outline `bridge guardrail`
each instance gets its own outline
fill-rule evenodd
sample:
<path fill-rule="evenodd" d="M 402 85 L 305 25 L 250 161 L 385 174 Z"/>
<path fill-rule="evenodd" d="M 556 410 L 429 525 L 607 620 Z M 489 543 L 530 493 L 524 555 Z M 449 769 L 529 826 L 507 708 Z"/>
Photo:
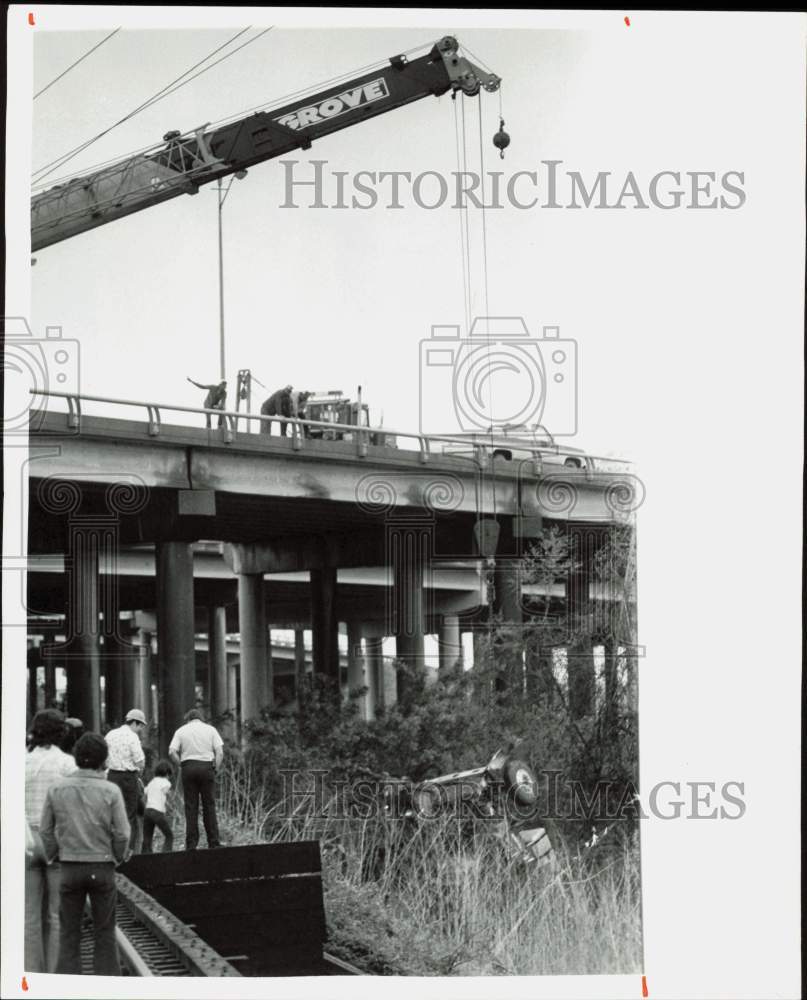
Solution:
<path fill-rule="evenodd" d="M 483 433 L 464 435 L 427 435 L 417 432 L 392 430 L 388 429 L 260 414 L 246 414 L 236 411 L 190 407 L 171 403 L 162 403 L 71 393 L 54 390 L 30 389 L 30 395 L 65 399 L 67 403 L 67 426 L 79 430 L 81 425 L 83 401 L 118 406 L 127 406 L 146 410 L 148 435 L 158 437 L 162 427 L 162 411 L 188 413 L 220 420 L 221 441 L 228 445 L 238 439 L 238 420 L 246 421 L 248 434 L 251 420 L 263 423 L 279 422 L 290 426 L 292 449 L 299 452 L 304 446 L 304 442 L 312 439 L 306 436 L 305 427 L 349 433 L 355 438 L 357 457 L 366 458 L 373 434 L 413 440 L 417 442 L 421 464 L 428 464 L 433 453 L 431 444 L 438 443 L 466 446 L 480 463 L 486 459 L 492 464 L 495 449 L 501 448 L 528 453 L 532 459 L 535 476 L 542 475 L 545 456 L 560 457 L 567 456 L 582 461 L 586 479 L 592 478 L 597 461 L 629 465 L 628 461 L 566 450 L 561 447 L 537 447 L 516 439 L 497 439 Z"/>

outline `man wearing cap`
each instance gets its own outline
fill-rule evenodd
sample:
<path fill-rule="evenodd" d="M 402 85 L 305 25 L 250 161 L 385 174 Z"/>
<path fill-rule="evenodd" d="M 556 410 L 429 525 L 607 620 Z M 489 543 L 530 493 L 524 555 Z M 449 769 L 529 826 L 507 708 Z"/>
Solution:
<path fill-rule="evenodd" d="M 223 757 L 223 741 L 217 730 L 211 725 L 204 722 L 203 715 L 199 709 L 190 709 L 185 716 L 185 724 L 176 731 L 169 746 L 169 757 L 173 763 L 180 766 L 185 809 L 186 830 L 185 847 L 189 851 L 197 847 L 199 838 L 198 823 L 199 800 L 201 799 L 203 819 L 208 848 L 220 847 L 218 826 L 215 805 L 215 772 L 220 768 Z"/>
<path fill-rule="evenodd" d="M 134 708 L 128 712 L 123 725 L 107 733 L 105 738 L 108 748 L 107 771 L 107 779 L 119 787 L 123 796 L 127 816 L 131 829 L 129 846 L 133 851 L 137 840 L 138 824 L 139 776 L 145 765 L 145 758 L 139 734 L 146 729 L 146 719 L 142 710 Z"/>

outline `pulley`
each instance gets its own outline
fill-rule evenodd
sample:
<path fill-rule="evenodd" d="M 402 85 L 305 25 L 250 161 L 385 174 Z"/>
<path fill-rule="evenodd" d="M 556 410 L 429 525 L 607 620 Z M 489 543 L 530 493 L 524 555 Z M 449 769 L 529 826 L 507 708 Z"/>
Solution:
<path fill-rule="evenodd" d="M 504 129 L 504 120 L 500 117 L 500 123 L 499 130 L 493 137 L 493 144 L 500 152 L 500 157 L 504 159 L 504 151 L 509 145 L 511 140 L 509 134 Z"/>

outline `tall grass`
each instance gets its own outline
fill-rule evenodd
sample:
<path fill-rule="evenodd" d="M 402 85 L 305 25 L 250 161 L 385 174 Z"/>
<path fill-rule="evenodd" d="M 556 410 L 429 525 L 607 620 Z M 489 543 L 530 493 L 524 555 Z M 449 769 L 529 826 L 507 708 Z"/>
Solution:
<path fill-rule="evenodd" d="M 631 973 L 641 969 L 641 929 L 638 848 L 627 842 L 598 847 L 583 856 L 570 852 L 556 836 L 553 862 L 538 869 L 510 856 L 485 820 L 460 822 L 448 816 L 420 823 L 379 814 L 366 819 L 343 819 L 327 807 L 316 816 L 305 798 L 290 816 L 271 803 L 267 783 L 254 766 L 231 758 L 218 784 L 219 822 L 227 844 L 320 839 L 329 934 L 329 950 L 375 974 L 420 975 L 511 975 Z"/>

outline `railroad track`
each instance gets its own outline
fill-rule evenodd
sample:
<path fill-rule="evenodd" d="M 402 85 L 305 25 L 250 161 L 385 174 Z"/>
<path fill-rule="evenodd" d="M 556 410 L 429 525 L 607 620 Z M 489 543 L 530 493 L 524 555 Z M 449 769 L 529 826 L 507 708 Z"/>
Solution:
<path fill-rule="evenodd" d="M 140 976 L 203 977 L 363 975 L 361 971 L 322 950 L 326 935 L 318 842 L 301 842 L 293 844 L 267 845 L 135 857 L 117 873 L 116 934 L 122 974 Z M 93 946 L 92 921 L 86 914 L 81 945 L 83 974 L 93 975 Z"/>
<path fill-rule="evenodd" d="M 116 914 L 118 950 L 123 974 L 138 976 L 222 977 L 241 975 L 233 965 L 202 940 L 194 931 L 127 878 L 119 874 L 116 878 L 118 891 Z M 85 916 L 81 946 L 83 974 L 92 975 L 92 924 L 89 916 Z"/>

